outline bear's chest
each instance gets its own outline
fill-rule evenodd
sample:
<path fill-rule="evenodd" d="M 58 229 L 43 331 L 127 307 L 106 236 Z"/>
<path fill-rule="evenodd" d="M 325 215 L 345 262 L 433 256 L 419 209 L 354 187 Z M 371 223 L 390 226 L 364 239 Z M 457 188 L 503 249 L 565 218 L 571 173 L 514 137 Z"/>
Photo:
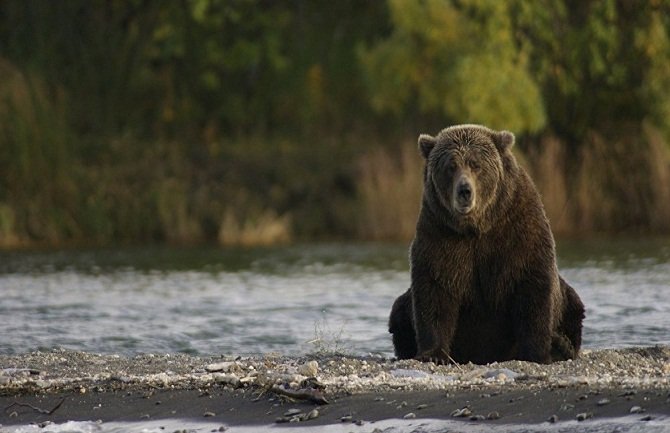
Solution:
<path fill-rule="evenodd" d="M 513 290 L 514 282 L 513 276 L 518 273 L 517 264 L 508 258 L 507 247 L 503 242 L 497 242 L 487 239 L 473 239 L 471 240 L 445 243 L 442 252 L 433 266 L 439 268 L 438 272 L 440 284 L 444 290 L 452 292 L 464 304 L 471 304 L 473 308 L 481 307 L 491 310 L 500 306 Z"/>

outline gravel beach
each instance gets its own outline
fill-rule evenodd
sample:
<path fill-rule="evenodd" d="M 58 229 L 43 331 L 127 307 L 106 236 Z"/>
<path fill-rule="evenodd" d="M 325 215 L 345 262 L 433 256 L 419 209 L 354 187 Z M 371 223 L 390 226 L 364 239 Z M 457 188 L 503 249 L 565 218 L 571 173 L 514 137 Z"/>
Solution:
<path fill-rule="evenodd" d="M 314 355 L 294 358 L 270 354 L 251 357 L 229 356 L 192 356 L 180 354 L 150 354 L 128 357 L 61 350 L 14 355 L 0 355 L 0 425 L 6 427 L 19 425 L 59 423 L 74 420 L 99 420 L 103 422 L 184 419 L 204 420 L 222 427 L 264 425 L 311 426 L 336 424 L 351 424 L 356 427 L 386 420 L 440 419 L 496 425 L 577 422 L 589 423 L 594 420 L 621 417 L 637 422 L 670 423 L 670 346 L 642 348 L 583 350 L 579 359 L 546 365 L 515 361 L 480 366 L 475 364 L 441 366 L 413 361 L 396 361 L 375 356 Z"/>

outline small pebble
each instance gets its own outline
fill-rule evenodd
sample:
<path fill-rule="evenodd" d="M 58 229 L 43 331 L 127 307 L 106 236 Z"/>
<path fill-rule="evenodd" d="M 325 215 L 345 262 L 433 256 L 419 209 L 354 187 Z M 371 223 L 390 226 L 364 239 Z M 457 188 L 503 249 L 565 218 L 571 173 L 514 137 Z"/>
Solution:
<path fill-rule="evenodd" d="M 547 421 L 550 423 L 554 423 L 558 422 L 559 419 L 557 415 L 556 416 L 555 414 L 550 417 L 549 417 Z"/>
<path fill-rule="evenodd" d="M 457 409 L 451 412 L 450 416 L 455 417 L 468 417 L 472 415 L 472 414 L 471 410 L 467 407 L 465 407 L 461 409 Z"/>
<path fill-rule="evenodd" d="M 203 413 L 203 417 L 214 417 L 216 414 L 214 412 L 208 411 Z"/>
<path fill-rule="evenodd" d="M 351 415 L 344 415 L 346 416 L 342 416 L 340 419 L 341 422 L 352 422 L 352 418 L 353 419 Z"/>
<path fill-rule="evenodd" d="M 412 419 L 416 418 L 416 414 L 412 412 L 408 413 L 403 416 L 403 419 Z"/>
<path fill-rule="evenodd" d="M 576 417 L 577 421 L 583 421 L 585 420 L 593 417 L 593 414 L 589 412 L 585 412 L 583 413 L 578 413 Z"/>
<path fill-rule="evenodd" d="M 470 421 L 483 421 L 487 418 L 482 415 L 474 415 L 470 417 Z"/>
<path fill-rule="evenodd" d="M 148 414 L 144 414 L 140 416 L 140 419 L 149 419 L 150 417 L 150 415 Z"/>
<path fill-rule="evenodd" d="M 645 411 L 642 407 L 638 406 L 634 406 L 630 409 L 629 413 L 633 414 L 637 414 L 645 412 Z"/>
<path fill-rule="evenodd" d="M 219 362 L 221 363 L 216 363 L 205 366 L 205 370 L 208 372 L 221 372 L 240 371 L 240 366 L 235 362 Z"/>
<path fill-rule="evenodd" d="M 501 416 L 500 416 L 499 412 L 495 411 L 494 411 L 487 413 L 486 419 L 491 420 L 495 420 L 500 419 Z"/>
<path fill-rule="evenodd" d="M 375 397 L 374 401 L 383 401 L 385 400 L 384 397 L 378 396 L 379 397 Z"/>
<path fill-rule="evenodd" d="M 641 421 L 650 421 L 654 419 L 654 417 L 650 415 L 648 415 L 644 416 L 644 417 L 639 420 Z"/>
<path fill-rule="evenodd" d="M 606 405 L 610 403 L 610 400 L 606 398 L 600 399 L 597 403 L 598 406 L 602 406 Z"/>
<path fill-rule="evenodd" d="M 297 415 L 303 412 L 302 410 L 295 408 L 290 408 L 292 409 L 288 409 L 284 414 L 285 417 L 290 417 L 296 415 Z"/>
<path fill-rule="evenodd" d="M 364 423 L 364 421 L 360 419 L 356 420 L 354 424 L 358 426 L 362 426 Z"/>
<path fill-rule="evenodd" d="M 234 374 L 215 373 L 214 380 L 218 383 L 231 386 L 237 388 L 240 384 L 240 380 L 238 376 Z"/>
<path fill-rule="evenodd" d="M 313 419 L 317 418 L 320 414 L 318 410 L 316 409 L 312 409 L 307 415 L 307 419 Z"/>
<path fill-rule="evenodd" d="M 421 410 L 426 408 L 429 406 L 426 404 L 421 404 L 416 407 L 417 410 Z"/>

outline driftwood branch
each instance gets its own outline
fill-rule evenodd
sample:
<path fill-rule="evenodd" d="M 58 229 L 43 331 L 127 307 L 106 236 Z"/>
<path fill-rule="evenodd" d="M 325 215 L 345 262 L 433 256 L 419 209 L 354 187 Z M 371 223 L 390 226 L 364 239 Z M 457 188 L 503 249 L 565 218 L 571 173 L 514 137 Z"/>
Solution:
<path fill-rule="evenodd" d="M 270 390 L 275 393 L 281 395 L 294 399 L 299 400 L 304 400 L 312 402 L 320 405 L 329 404 L 329 402 L 324 396 L 322 392 L 318 390 L 305 388 L 297 390 L 288 389 L 281 387 L 275 384 Z"/>
<path fill-rule="evenodd" d="M 48 410 L 43 409 L 32 405 L 27 403 L 16 402 L 16 401 L 5 407 L 4 411 L 7 412 L 11 408 L 15 406 L 23 407 L 27 407 L 39 413 L 49 415 L 53 414 L 63 403 L 66 400 L 64 396 L 52 409 Z"/>

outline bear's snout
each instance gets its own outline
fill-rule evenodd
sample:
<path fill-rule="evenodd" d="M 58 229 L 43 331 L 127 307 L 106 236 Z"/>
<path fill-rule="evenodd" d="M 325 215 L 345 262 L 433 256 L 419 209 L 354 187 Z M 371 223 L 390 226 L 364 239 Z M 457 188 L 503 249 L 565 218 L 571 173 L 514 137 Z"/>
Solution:
<path fill-rule="evenodd" d="M 459 199 L 465 202 L 469 202 L 471 198 L 472 194 L 472 189 L 469 183 L 465 182 L 462 182 L 458 187 L 457 192 Z"/>
<path fill-rule="evenodd" d="M 454 185 L 453 198 L 453 207 L 458 213 L 465 214 L 469 213 L 474 208 L 475 202 L 475 191 L 473 181 L 466 175 L 460 175 Z"/>

